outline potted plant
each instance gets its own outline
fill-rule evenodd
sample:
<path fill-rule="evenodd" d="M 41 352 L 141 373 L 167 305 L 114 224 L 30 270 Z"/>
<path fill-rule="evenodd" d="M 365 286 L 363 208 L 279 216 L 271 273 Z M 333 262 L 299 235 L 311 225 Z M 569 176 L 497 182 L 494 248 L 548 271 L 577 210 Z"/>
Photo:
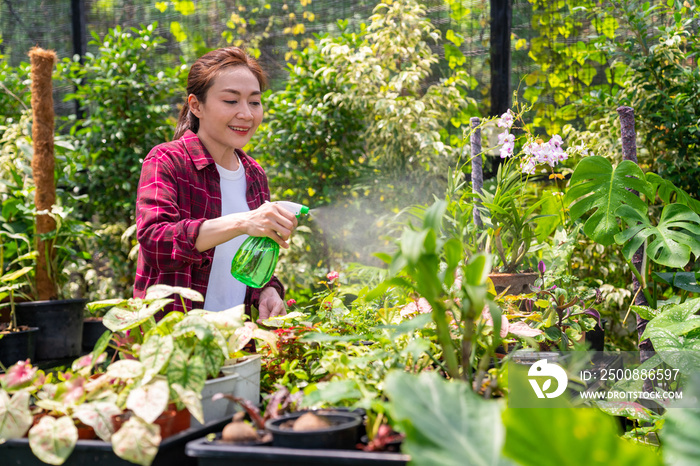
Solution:
<path fill-rule="evenodd" d="M 0 309 L 5 308 L 9 309 L 9 322 L 0 324 L 0 366 L 3 370 L 19 360 L 34 359 L 36 348 L 36 335 L 39 328 L 18 325 L 15 310 L 15 293 L 22 285 L 18 281 L 31 271 L 32 267 L 24 267 L 18 270 L 5 271 L 4 250 L 4 243 L 0 234 Z"/>
<path fill-rule="evenodd" d="M 103 317 L 107 330 L 98 341 L 92 353 L 76 361 L 69 371 L 59 374 L 56 382 L 46 380 L 36 394 L 36 409 L 43 415 L 37 423 L 29 428 L 29 447 L 40 459 L 53 458 L 54 464 L 60 464 L 70 456 L 78 441 L 77 426 L 81 423 L 93 428 L 97 437 L 111 443 L 111 448 L 118 457 L 140 464 L 150 464 L 158 453 L 161 442 L 166 436 L 165 428 L 178 416 L 177 411 L 186 414 L 185 428 L 189 427 L 191 416 L 208 429 L 213 425 L 205 419 L 201 399 L 208 377 L 216 378 L 224 361 L 230 354 L 227 341 L 242 324 L 242 307 L 215 313 L 196 309 L 185 313 L 171 311 L 156 323 L 154 315 L 173 300 L 168 296 L 177 293 L 194 301 L 203 301 L 203 297 L 194 291 L 176 287 L 156 286 L 151 288 L 144 299 L 116 299 L 91 303 L 89 309 L 111 308 Z M 104 370 L 95 370 L 105 358 L 108 346 L 114 351 Z M 219 404 L 213 411 L 219 424 L 223 412 Z M 167 422 L 161 428 L 159 420 Z M 229 376 L 235 380 L 239 375 Z"/>
<path fill-rule="evenodd" d="M 529 131 L 522 118 L 523 113 L 529 109 L 522 109 L 517 113 L 509 110 L 496 120 L 497 126 L 504 129 L 498 136 L 499 157 L 506 160 L 499 166 L 495 181 L 487 184 L 477 195 L 476 207 L 483 222 L 482 246 L 485 250 L 495 255 L 494 270 L 490 277 L 498 293 L 506 291 L 510 294 L 527 293 L 538 276 L 534 268 L 536 259 L 533 253 L 542 247 L 542 243 L 560 222 L 561 217 L 551 213 L 542 213 L 544 206 L 549 212 L 562 210 L 561 199 L 551 189 L 537 194 L 528 188 L 528 182 L 539 167 L 546 167 L 551 174 L 548 178 L 556 180 L 562 176 L 555 173 L 554 168 L 576 150 L 572 148 L 564 150 L 562 138 L 556 134 L 546 143 Z M 516 140 L 514 129 L 521 129 L 525 133 Z M 491 122 L 487 120 L 481 126 Z M 521 126 L 514 126 L 519 121 Z M 521 148 L 516 150 L 516 144 Z"/>

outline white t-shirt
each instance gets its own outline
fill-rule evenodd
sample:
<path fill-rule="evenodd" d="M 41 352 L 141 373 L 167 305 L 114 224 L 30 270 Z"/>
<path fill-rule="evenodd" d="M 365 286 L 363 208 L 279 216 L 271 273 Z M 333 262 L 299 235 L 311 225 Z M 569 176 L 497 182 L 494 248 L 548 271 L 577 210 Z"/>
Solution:
<path fill-rule="evenodd" d="M 210 275 L 203 309 L 210 311 L 221 311 L 244 303 L 246 291 L 246 285 L 234 278 L 231 274 L 231 263 L 236 252 L 248 235 L 241 235 L 215 247 Z M 246 185 L 245 170 L 239 158 L 239 165 L 237 170 L 233 171 L 225 169 L 217 164 L 216 167 L 220 175 L 222 211 L 222 216 L 234 213 L 246 212 L 250 211 L 246 199 Z"/>

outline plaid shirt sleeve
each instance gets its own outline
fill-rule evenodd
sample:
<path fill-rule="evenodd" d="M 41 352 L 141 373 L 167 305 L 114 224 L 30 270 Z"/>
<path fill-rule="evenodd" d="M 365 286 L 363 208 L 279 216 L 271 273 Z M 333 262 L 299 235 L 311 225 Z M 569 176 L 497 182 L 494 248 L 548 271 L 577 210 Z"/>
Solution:
<path fill-rule="evenodd" d="M 165 272 L 178 270 L 193 264 L 201 264 L 203 260 L 211 259 L 212 250 L 203 252 L 196 251 L 195 244 L 201 225 L 207 218 L 183 218 L 179 205 L 183 202 L 178 197 L 178 185 L 180 176 L 171 158 L 164 157 L 162 150 L 157 149 L 143 163 L 139 192 L 137 198 L 137 229 L 140 248 L 139 253 L 150 267 Z"/>

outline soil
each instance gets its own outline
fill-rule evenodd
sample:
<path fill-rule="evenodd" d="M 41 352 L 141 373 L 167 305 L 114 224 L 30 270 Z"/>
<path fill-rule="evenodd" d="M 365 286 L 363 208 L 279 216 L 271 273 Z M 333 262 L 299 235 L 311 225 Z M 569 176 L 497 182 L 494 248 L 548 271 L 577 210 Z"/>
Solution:
<path fill-rule="evenodd" d="M 26 331 L 30 330 L 31 327 L 24 325 L 20 325 L 16 327 L 12 331 L 8 331 L 7 328 L 9 325 L 9 323 L 0 323 L 0 333 L 5 334 L 10 333 L 14 333 L 22 331 Z"/>

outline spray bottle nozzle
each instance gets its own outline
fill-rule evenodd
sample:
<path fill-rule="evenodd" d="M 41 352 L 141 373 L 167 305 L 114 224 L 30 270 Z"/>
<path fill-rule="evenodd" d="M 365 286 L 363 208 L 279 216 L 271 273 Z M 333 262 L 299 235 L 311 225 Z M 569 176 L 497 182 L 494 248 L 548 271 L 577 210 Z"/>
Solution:
<path fill-rule="evenodd" d="M 292 213 L 298 218 L 302 215 L 305 215 L 309 213 L 309 207 L 304 205 L 288 201 L 276 201 L 275 203 L 281 206 L 287 210 Z"/>

